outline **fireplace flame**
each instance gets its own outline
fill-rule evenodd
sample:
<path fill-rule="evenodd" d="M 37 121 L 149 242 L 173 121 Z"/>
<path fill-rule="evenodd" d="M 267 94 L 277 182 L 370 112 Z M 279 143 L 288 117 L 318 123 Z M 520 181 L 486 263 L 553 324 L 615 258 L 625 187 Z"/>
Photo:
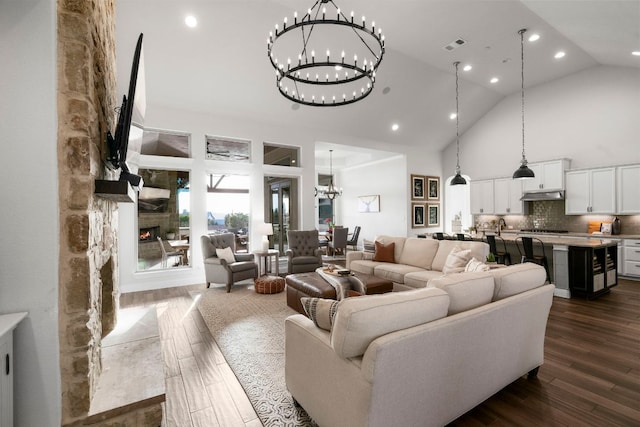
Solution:
<path fill-rule="evenodd" d="M 146 240 L 150 238 L 151 236 L 151 235 L 150 231 L 145 231 L 147 232 L 142 232 L 140 235 L 140 240 Z"/>

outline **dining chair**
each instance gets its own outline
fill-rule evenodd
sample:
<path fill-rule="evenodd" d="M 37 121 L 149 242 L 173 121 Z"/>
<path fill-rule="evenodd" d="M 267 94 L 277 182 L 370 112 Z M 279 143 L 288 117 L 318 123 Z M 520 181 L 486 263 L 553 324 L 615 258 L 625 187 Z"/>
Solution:
<path fill-rule="evenodd" d="M 487 235 L 485 236 L 490 248 L 490 252 L 494 254 L 496 258 L 496 262 L 500 264 L 510 265 L 512 264 L 510 255 L 506 248 L 506 243 L 501 237 L 493 235 Z M 497 239 L 501 240 L 501 246 L 502 250 L 497 250 Z"/>
<path fill-rule="evenodd" d="M 156 236 L 160 246 L 162 254 L 161 263 L 162 268 L 167 268 L 168 257 L 179 257 L 179 265 L 182 261 L 183 252 L 178 250 L 173 250 L 173 248 L 168 251 L 165 247 L 164 243 L 160 236 Z"/>
<path fill-rule="evenodd" d="M 354 250 L 357 250 L 358 241 L 361 228 L 361 226 L 355 226 L 354 229 L 352 236 L 347 242 L 347 246 L 352 246 Z"/>
<path fill-rule="evenodd" d="M 515 239 L 517 248 L 521 256 L 521 263 L 528 262 L 533 262 L 543 266 L 545 268 L 548 282 L 551 283 L 548 261 L 545 252 L 545 246 L 541 239 L 529 237 L 520 236 Z M 542 254 L 538 253 L 534 250 L 534 241 L 539 244 Z"/>
<path fill-rule="evenodd" d="M 340 228 L 334 228 L 333 233 L 332 239 L 329 243 L 329 248 L 332 255 L 335 256 L 338 251 L 346 255 L 347 247 L 348 227 L 342 227 Z"/>

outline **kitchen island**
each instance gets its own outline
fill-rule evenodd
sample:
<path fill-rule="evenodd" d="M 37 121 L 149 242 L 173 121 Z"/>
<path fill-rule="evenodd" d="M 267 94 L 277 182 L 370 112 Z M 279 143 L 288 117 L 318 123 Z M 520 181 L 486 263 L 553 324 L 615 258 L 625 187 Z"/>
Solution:
<path fill-rule="evenodd" d="M 556 286 L 555 296 L 568 298 L 572 296 L 590 298 L 595 298 L 602 294 L 609 292 L 609 288 L 617 283 L 618 240 L 600 236 L 603 238 L 594 238 L 574 237 L 570 235 L 531 233 L 503 232 L 500 237 L 504 240 L 506 249 L 514 263 L 520 262 L 521 254 L 516 245 L 516 239 L 523 236 L 533 237 L 534 253 L 547 256 L 550 277 Z M 497 250 L 501 250 L 499 240 Z"/>

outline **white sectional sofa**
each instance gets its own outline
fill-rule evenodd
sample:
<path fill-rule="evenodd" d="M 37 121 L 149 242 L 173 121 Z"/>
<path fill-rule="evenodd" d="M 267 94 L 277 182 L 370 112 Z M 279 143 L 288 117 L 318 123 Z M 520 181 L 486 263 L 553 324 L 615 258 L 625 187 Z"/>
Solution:
<path fill-rule="evenodd" d="M 442 271 L 448 256 L 453 248 L 469 249 L 473 257 L 480 261 L 484 261 L 489 252 L 489 245 L 483 242 L 448 240 L 439 240 L 410 237 L 377 236 L 375 240 L 385 244 L 394 243 L 394 263 L 373 261 L 374 252 L 357 251 L 347 252 L 346 268 L 350 269 L 355 272 L 372 275 L 394 281 L 394 290 L 407 290 L 426 287 L 429 280 L 443 275 Z"/>
<path fill-rule="evenodd" d="M 457 418 L 525 374 L 534 375 L 543 362 L 545 329 L 555 286 L 545 284 L 546 274 L 543 267 L 528 263 L 482 272 L 452 274 L 431 280 L 429 287 L 408 291 L 348 298 L 339 302 L 331 331 L 318 328 L 312 320 L 301 314 L 290 316 L 285 323 L 285 373 L 287 386 L 292 395 L 320 426 L 404 426 L 442 426 Z"/>

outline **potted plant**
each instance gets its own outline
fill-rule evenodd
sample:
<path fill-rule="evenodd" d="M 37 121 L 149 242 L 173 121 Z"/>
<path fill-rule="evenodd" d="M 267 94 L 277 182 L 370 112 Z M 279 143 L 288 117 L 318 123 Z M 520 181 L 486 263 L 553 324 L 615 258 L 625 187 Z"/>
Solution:
<path fill-rule="evenodd" d="M 489 264 L 495 264 L 496 262 L 495 256 L 494 254 L 490 252 L 487 256 L 486 258 L 486 262 Z"/>
<path fill-rule="evenodd" d="M 174 240 L 175 238 L 175 230 L 171 229 L 169 229 L 168 231 L 167 229 L 166 236 L 167 240 Z"/>

